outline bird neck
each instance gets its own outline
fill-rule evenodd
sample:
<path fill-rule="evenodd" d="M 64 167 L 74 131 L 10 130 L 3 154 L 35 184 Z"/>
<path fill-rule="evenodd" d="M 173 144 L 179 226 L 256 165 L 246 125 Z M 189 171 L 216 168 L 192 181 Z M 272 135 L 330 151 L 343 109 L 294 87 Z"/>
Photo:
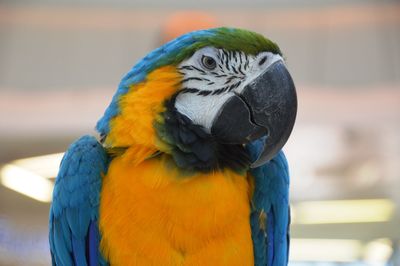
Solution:
<path fill-rule="evenodd" d="M 193 124 L 190 119 L 176 110 L 175 105 L 175 97 L 165 102 L 165 111 L 161 114 L 161 118 L 155 122 L 156 133 L 161 146 L 166 147 L 165 152 L 171 156 L 178 167 L 186 170 L 193 171 L 208 172 L 220 169 L 228 168 L 236 172 L 242 173 L 248 170 L 250 162 L 250 157 L 244 146 L 239 144 L 232 145 L 220 143 L 201 126 Z"/>

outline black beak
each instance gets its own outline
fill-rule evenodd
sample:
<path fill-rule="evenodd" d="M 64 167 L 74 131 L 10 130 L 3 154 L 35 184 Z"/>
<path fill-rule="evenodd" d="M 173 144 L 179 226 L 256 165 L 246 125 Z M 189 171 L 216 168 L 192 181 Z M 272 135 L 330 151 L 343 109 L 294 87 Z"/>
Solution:
<path fill-rule="evenodd" d="M 230 98 L 222 107 L 219 114 L 215 119 L 210 132 L 220 141 L 224 143 L 237 144 L 246 144 L 259 138 L 266 135 L 263 149 L 257 160 L 251 164 L 252 168 L 259 167 L 271 159 L 284 145 L 289 137 L 294 125 L 297 111 L 297 98 L 294 84 L 290 75 L 282 61 L 277 61 L 271 65 L 261 74 L 246 86 L 241 93 Z"/>

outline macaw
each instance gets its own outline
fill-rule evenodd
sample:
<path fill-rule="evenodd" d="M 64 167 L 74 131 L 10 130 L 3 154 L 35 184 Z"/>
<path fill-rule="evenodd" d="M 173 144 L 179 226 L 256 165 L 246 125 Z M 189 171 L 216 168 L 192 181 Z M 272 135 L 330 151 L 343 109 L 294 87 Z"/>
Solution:
<path fill-rule="evenodd" d="M 291 133 L 296 118 L 297 102 L 294 83 L 286 67 L 280 48 L 273 42 L 259 34 L 247 30 L 231 28 L 215 28 L 187 33 L 151 52 L 134 66 L 123 78 L 109 106 L 96 126 L 100 137 L 84 136 L 71 145 L 64 156 L 55 183 L 49 221 L 49 241 L 53 265 L 286 265 L 288 261 L 290 217 L 288 195 L 289 182 L 288 165 L 281 149 Z"/>

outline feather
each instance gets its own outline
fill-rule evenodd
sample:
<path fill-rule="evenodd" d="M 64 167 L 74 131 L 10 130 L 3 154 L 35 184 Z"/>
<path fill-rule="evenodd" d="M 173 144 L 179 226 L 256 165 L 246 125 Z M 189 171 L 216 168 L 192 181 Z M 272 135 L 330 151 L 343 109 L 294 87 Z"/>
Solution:
<path fill-rule="evenodd" d="M 73 264 L 71 256 L 71 251 L 70 234 L 65 231 L 62 224 L 56 222 L 53 226 L 53 230 L 54 230 L 50 236 L 51 237 L 53 242 L 54 250 L 52 250 L 52 253 L 55 254 L 56 259 L 56 264 L 61 265 L 73 265 Z"/>
<path fill-rule="evenodd" d="M 254 250 L 255 265 L 263 265 L 274 266 L 287 265 L 288 261 L 289 241 L 289 233 L 290 215 L 288 197 L 289 182 L 288 165 L 282 150 L 269 162 L 262 166 L 251 170 L 251 173 L 254 178 L 255 188 L 252 200 L 251 226 Z M 247 148 L 253 160 L 257 158 L 262 148 L 262 139 L 249 144 Z M 259 217 L 262 212 L 266 213 L 266 227 L 262 224 L 260 224 Z"/>
<path fill-rule="evenodd" d="M 98 227 L 90 225 L 97 225 L 96 220 L 98 216 L 99 201 L 99 197 L 102 175 L 107 172 L 108 162 L 108 158 L 106 152 L 94 137 L 84 136 L 71 145 L 65 154 L 60 166 L 60 170 L 55 183 L 55 187 L 53 193 L 53 202 L 50 210 L 49 233 L 49 238 L 52 261 L 53 265 L 88 265 L 90 260 L 92 265 L 97 264 L 101 258 L 100 254 L 94 255 L 96 249 L 98 253 L 99 241 L 99 237 L 90 237 L 89 235 L 98 235 Z M 96 259 L 90 258 L 88 256 L 96 256 Z"/>
<path fill-rule="evenodd" d="M 72 237 L 73 256 L 75 265 L 83 266 L 87 266 L 86 255 L 85 253 L 86 249 L 85 239 L 83 238 L 79 238 L 79 239 L 73 236 Z"/>

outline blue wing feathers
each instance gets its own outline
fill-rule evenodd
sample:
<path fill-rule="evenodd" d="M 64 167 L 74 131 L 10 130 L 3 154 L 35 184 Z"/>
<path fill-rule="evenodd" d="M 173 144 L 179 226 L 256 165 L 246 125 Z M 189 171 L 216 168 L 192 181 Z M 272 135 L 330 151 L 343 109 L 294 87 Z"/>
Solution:
<path fill-rule="evenodd" d="M 272 207 L 271 209 L 267 214 L 268 219 L 267 222 L 267 236 L 266 234 L 267 240 L 267 245 L 266 250 L 262 251 L 266 254 L 267 258 L 266 257 L 268 264 L 266 265 L 272 265 L 272 264 L 274 260 L 275 249 L 274 240 L 274 231 L 275 221 L 273 212 Z"/>
<path fill-rule="evenodd" d="M 61 223 L 55 223 L 50 229 L 50 239 L 52 239 L 51 244 L 50 243 L 51 250 L 55 251 L 57 252 L 51 252 L 53 253 L 56 260 L 55 259 L 54 265 L 72 265 L 72 259 L 71 261 L 70 251 L 72 248 L 72 246 L 69 240 L 70 238 L 70 233 L 65 230 Z"/>
<path fill-rule="evenodd" d="M 50 211 L 49 232 L 49 239 L 53 265 L 88 265 L 89 261 L 96 262 L 89 265 L 97 265 L 101 257 L 98 250 L 99 237 L 97 232 L 95 237 L 89 237 L 95 233 L 93 231 L 98 231 L 97 223 L 99 202 L 99 196 L 101 188 L 102 175 L 106 173 L 109 159 L 104 149 L 93 136 L 84 136 L 71 145 L 63 157 L 53 192 L 53 201 Z"/>
<path fill-rule="evenodd" d="M 251 173 L 254 178 L 255 186 L 252 202 L 251 225 L 254 250 L 255 265 L 270 266 L 276 266 L 287 265 L 288 260 L 289 240 L 289 226 L 290 220 L 289 201 L 288 197 L 289 191 L 289 177 L 287 161 L 282 151 L 281 151 L 269 162 L 262 166 L 251 170 Z M 253 160 L 257 158 L 261 151 L 263 146 L 263 141 L 262 140 L 251 143 L 247 146 Z M 266 213 L 267 219 L 265 225 L 260 225 L 260 216 L 262 212 Z"/>
<path fill-rule="evenodd" d="M 87 265 L 86 256 L 86 245 L 85 241 L 82 241 L 82 239 L 78 239 L 73 236 L 72 237 L 72 249 L 74 260 L 75 265 Z"/>

